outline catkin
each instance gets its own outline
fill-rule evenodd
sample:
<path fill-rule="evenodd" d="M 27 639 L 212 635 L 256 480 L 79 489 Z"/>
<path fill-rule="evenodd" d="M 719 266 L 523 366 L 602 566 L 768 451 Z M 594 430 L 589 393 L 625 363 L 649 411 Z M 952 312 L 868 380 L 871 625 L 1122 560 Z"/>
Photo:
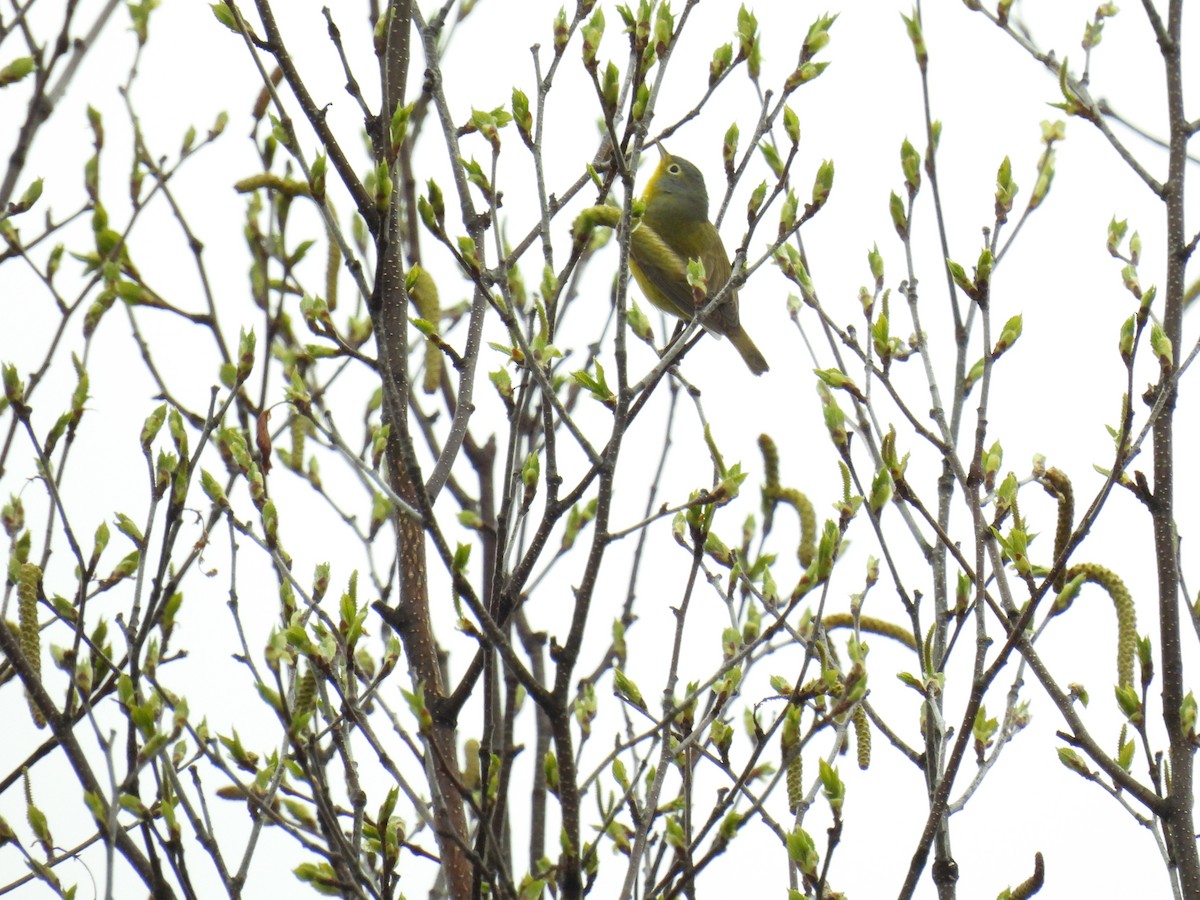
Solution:
<path fill-rule="evenodd" d="M 867 770 L 870 764 L 871 750 L 871 737 L 869 720 L 864 708 L 860 703 L 855 709 L 852 720 L 856 739 L 856 748 L 857 760 L 860 770 Z"/>
<path fill-rule="evenodd" d="M 40 636 L 37 611 L 38 586 L 41 579 L 40 567 L 32 563 L 22 563 L 18 581 L 18 621 L 20 636 L 20 648 L 27 664 L 39 683 L 41 674 L 41 659 Z M 27 693 L 29 706 L 34 723 L 40 729 L 46 726 L 46 720 L 40 709 Z"/>
<path fill-rule="evenodd" d="M 799 726 L 801 707 L 789 705 L 781 731 L 781 753 L 786 769 L 786 783 L 789 811 L 794 815 L 798 813 L 803 799 L 803 781 L 802 758 L 799 747 Z"/>
<path fill-rule="evenodd" d="M 306 665 L 304 673 L 297 684 L 295 702 L 295 715 L 298 717 L 310 715 L 315 709 L 316 687 L 316 675 L 311 665 Z"/>
<path fill-rule="evenodd" d="M 1053 559 L 1056 561 L 1065 548 L 1071 536 L 1073 527 L 1074 507 L 1073 490 L 1069 479 L 1064 472 L 1056 468 L 1049 468 L 1045 474 L 1046 491 L 1053 493 L 1058 498 L 1058 510 Z M 1065 568 L 1059 575 L 1054 584 L 1055 591 L 1062 591 L 1066 580 Z"/>
<path fill-rule="evenodd" d="M 1108 593 L 1113 602 L 1117 618 L 1117 672 L 1119 685 L 1126 686 L 1133 684 L 1133 669 L 1137 638 L 1135 606 L 1131 595 L 1121 578 L 1110 570 L 1097 564 L 1083 563 L 1070 567 L 1064 575 L 1069 583 L 1077 578 L 1097 584 Z M 1065 610 L 1068 602 L 1059 612 Z"/>

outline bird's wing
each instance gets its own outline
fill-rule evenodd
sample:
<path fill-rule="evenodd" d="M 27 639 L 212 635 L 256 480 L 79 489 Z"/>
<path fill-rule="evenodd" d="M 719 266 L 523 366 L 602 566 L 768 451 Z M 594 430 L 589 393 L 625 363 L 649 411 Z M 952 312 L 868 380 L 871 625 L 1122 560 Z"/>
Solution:
<path fill-rule="evenodd" d="M 712 233 L 710 239 L 705 241 L 705 251 L 699 256 L 706 272 L 708 297 L 712 299 L 725 285 L 731 276 L 731 264 L 727 252 L 716 231 L 715 227 L 709 224 Z M 740 321 L 739 316 L 737 291 L 729 291 L 718 307 L 705 317 L 704 324 L 713 332 L 720 335 L 735 333 L 739 328 Z"/>
<path fill-rule="evenodd" d="M 643 222 L 631 232 L 630 249 L 635 277 L 650 301 L 681 318 L 690 319 L 696 313 L 691 289 L 687 283 L 687 261 L 674 251 L 653 228 Z"/>

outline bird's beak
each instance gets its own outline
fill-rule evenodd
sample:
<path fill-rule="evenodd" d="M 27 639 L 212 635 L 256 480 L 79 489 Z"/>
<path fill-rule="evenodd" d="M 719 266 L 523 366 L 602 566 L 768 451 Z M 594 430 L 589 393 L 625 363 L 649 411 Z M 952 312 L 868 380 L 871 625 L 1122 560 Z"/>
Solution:
<path fill-rule="evenodd" d="M 655 144 L 656 148 L 660 154 L 660 158 L 664 158 L 669 155 L 665 147 L 661 141 L 656 141 Z"/>

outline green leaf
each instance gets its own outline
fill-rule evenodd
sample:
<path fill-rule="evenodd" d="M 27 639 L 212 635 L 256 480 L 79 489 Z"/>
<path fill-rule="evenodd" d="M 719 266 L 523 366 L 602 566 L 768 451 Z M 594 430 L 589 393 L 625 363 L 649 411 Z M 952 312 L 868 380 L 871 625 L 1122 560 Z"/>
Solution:
<path fill-rule="evenodd" d="M 1061 747 L 1057 751 L 1061 763 L 1069 769 L 1089 779 L 1094 778 L 1094 775 L 1083 759 L 1079 755 L 1073 748 Z"/>
<path fill-rule="evenodd" d="M 18 57 L 8 64 L 0 68 L 0 88 L 23 79 L 33 72 L 35 67 L 35 61 L 33 57 Z"/>
<path fill-rule="evenodd" d="M 1131 724 L 1138 725 L 1143 719 L 1143 710 L 1137 690 L 1131 685 L 1117 685 L 1115 689 L 1115 695 L 1119 707 Z"/>
<path fill-rule="evenodd" d="M 643 711 L 647 710 L 647 706 L 636 684 L 619 668 L 614 668 L 614 693 L 634 706 Z"/>
<path fill-rule="evenodd" d="M 823 787 L 823 791 L 835 814 L 840 814 L 844 803 L 845 795 L 845 785 L 840 778 L 836 769 L 829 765 L 823 758 L 819 760 L 820 778 Z"/>
<path fill-rule="evenodd" d="M 798 826 L 787 835 L 787 845 L 789 857 L 805 875 L 816 876 L 819 862 L 819 854 L 811 837 L 805 830 Z"/>
<path fill-rule="evenodd" d="M 789 106 L 785 105 L 783 115 L 784 129 L 790 140 L 793 147 L 798 145 L 800 137 L 800 127 L 798 117 L 794 110 Z"/>
<path fill-rule="evenodd" d="M 710 63 L 709 80 L 709 87 L 715 85 L 730 67 L 732 63 L 733 55 L 732 44 L 726 43 L 717 48 L 714 52 Z"/>

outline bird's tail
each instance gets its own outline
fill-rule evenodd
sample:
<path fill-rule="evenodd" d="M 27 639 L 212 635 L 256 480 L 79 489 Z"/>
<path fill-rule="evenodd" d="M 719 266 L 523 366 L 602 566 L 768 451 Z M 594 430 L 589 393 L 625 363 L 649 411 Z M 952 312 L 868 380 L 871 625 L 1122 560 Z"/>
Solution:
<path fill-rule="evenodd" d="M 769 371 L 769 366 L 765 358 L 742 327 L 727 335 L 752 373 L 757 376 Z"/>

